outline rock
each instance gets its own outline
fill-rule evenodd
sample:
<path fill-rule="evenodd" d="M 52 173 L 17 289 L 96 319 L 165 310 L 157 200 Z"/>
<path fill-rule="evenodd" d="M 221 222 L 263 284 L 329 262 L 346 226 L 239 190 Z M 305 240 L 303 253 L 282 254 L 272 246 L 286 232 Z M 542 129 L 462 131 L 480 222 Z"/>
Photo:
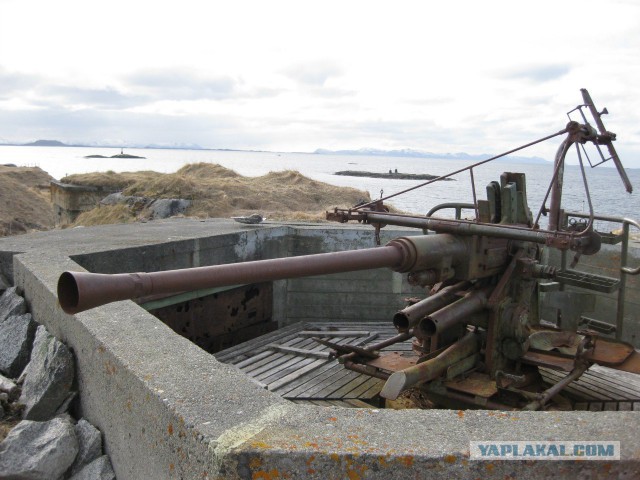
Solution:
<path fill-rule="evenodd" d="M 12 380 L 7 378 L 0 374 L 0 392 L 6 393 L 11 397 L 15 395 L 18 389 L 17 385 Z"/>
<path fill-rule="evenodd" d="M 181 214 L 183 214 L 191 204 L 191 201 L 183 199 L 156 199 L 149 207 L 151 214 L 150 219 L 162 219 L 167 218 Z"/>
<path fill-rule="evenodd" d="M 249 216 L 245 216 L 231 217 L 234 221 L 245 224 L 257 224 L 262 222 L 267 219 L 266 218 L 259 214 L 253 214 Z"/>
<path fill-rule="evenodd" d="M 37 329 L 30 362 L 26 368 L 26 375 L 22 389 L 22 393 L 19 402 L 25 405 L 24 418 L 30 420 L 47 420 L 53 416 L 59 407 L 67 398 L 71 390 L 75 373 L 73 357 L 68 347 L 47 332 L 44 326 L 39 326 Z"/>
<path fill-rule="evenodd" d="M 146 207 L 149 202 L 149 198 L 138 196 L 126 196 L 121 193 L 123 192 L 115 192 L 105 197 L 100 201 L 100 205 L 108 205 L 125 204 L 129 206 L 129 207 L 141 209 Z"/>
<path fill-rule="evenodd" d="M 115 480 L 116 478 L 115 474 L 108 456 L 104 455 L 96 459 L 81 470 L 76 474 L 69 480 Z"/>
<path fill-rule="evenodd" d="M 12 287 L 7 289 L 0 297 L 0 324 L 4 322 L 8 317 L 16 315 L 23 315 L 26 311 L 26 305 L 24 300 L 17 292 L 17 287 Z"/>
<path fill-rule="evenodd" d="M 23 315 L 10 316 L 2 323 L 0 323 L 0 372 L 12 378 L 18 377 L 29 362 L 31 354 L 31 350 L 37 325 L 33 320 L 30 312 Z"/>
<path fill-rule="evenodd" d="M 115 205 L 119 203 L 123 203 L 126 201 L 124 195 L 120 192 L 116 192 L 111 194 L 110 194 L 102 199 L 99 203 L 102 205 Z"/>
<path fill-rule="evenodd" d="M 102 440 L 100 431 L 90 423 L 84 419 L 80 419 L 77 423 L 74 428 L 79 447 L 78 453 L 71 467 L 71 476 L 77 473 L 90 463 L 97 459 L 102 454 Z"/>
<path fill-rule="evenodd" d="M 0 403 L 0 419 L 4 418 L 5 414 L 5 412 L 3 407 Z"/>
<path fill-rule="evenodd" d="M 78 451 L 78 444 L 70 417 L 63 415 L 46 422 L 39 422 L 24 420 L 17 425 L 0 445 L 0 478 L 11 479 L 50 480 L 60 478 L 72 463 Z"/>

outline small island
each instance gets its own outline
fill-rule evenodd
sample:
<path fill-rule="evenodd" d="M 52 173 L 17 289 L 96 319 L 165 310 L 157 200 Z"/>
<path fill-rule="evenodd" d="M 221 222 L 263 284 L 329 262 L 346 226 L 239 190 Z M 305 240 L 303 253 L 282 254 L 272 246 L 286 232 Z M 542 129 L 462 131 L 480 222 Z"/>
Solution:
<path fill-rule="evenodd" d="M 399 173 L 396 168 L 395 172 L 390 170 L 388 173 L 383 173 L 360 171 L 343 171 L 335 172 L 335 175 L 376 178 L 410 180 L 434 180 L 438 179 L 448 181 L 455 180 L 450 178 L 441 178 L 437 175 L 421 174 Z"/>
<path fill-rule="evenodd" d="M 123 149 L 121 149 L 121 153 L 119 154 L 113 155 L 109 157 L 108 156 L 100 155 L 90 155 L 83 157 L 86 158 L 115 158 L 136 159 L 144 159 L 147 157 L 133 155 L 129 154 L 124 154 Z"/>

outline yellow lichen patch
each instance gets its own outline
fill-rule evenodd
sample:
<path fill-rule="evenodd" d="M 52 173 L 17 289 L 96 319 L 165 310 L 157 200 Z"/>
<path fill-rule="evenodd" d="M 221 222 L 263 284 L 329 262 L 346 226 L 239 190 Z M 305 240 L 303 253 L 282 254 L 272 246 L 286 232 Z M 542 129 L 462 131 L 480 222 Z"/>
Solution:
<path fill-rule="evenodd" d="M 273 447 L 269 444 L 263 441 L 256 440 L 250 442 L 250 446 L 255 448 L 268 449 L 272 448 Z"/>
<path fill-rule="evenodd" d="M 456 456 L 452 455 L 447 455 L 444 457 L 444 461 L 447 463 L 452 464 L 456 462 L 457 460 Z"/>
<path fill-rule="evenodd" d="M 412 466 L 414 461 L 414 457 L 411 455 L 406 455 L 398 457 L 397 461 L 407 467 L 411 467 Z"/>
<path fill-rule="evenodd" d="M 272 469 L 268 471 L 264 470 L 261 470 L 253 473 L 252 475 L 252 479 L 255 480 L 261 479 L 264 480 L 272 480 L 282 478 L 279 471 L 276 469 Z"/>
<path fill-rule="evenodd" d="M 167 431 L 170 436 L 173 435 L 174 429 L 172 424 L 171 422 L 168 426 Z"/>

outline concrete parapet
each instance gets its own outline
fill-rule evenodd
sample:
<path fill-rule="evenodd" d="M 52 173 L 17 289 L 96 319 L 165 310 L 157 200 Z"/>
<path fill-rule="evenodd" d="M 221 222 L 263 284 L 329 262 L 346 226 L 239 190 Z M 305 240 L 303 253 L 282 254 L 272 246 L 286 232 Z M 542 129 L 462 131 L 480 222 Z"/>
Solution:
<path fill-rule="evenodd" d="M 316 407 L 294 404 L 258 387 L 235 368 L 221 363 L 132 302 L 119 302 L 72 316 L 64 314 L 56 301 L 56 281 L 63 270 L 80 270 L 79 263 L 95 271 L 123 271 L 131 267 L 177 268 L 186 265 L 202 265 L 218 261 L 280 254 L 280 246 L 295 247 L 295 237 L 317 237 L 328 243 L 323 226 L 277 225 L 242 227 L 222 221 L 179 220 L 81 229 L 22 236 L 18 247 L 13 239 L 0 239 L 0 251 L 14 252 L 13 279 L 23 291 L 34 317 L 73 349 L 78 370 L 82 414 L 101 430 L 118 479 L 348 478 L 374 479 L 487 478 L 633 478 L 640 476 L 640 415 L 636 412 L 514 412 L 430 410 L 366 410 Z M 478 461 L 469 459 L 469 441 L 553 440 L 620 441 L 621 461 L 593 462 Z M 334 236 L 346 244 L 371 235 L 358 228 L 330 226 Z"/>

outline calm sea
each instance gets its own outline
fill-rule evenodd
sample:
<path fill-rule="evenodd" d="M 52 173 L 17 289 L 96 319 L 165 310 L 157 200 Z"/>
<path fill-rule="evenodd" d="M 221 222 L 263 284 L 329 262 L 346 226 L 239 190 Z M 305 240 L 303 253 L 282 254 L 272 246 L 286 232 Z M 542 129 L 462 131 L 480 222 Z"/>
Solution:
<path fill-rule="evenodd" d="M 21 166 L 38 166 L 58 180 L 68 174 L 113 170 L 117 172 L 147 170 L 170 173 L 189 163 L 200 162 L 217 163 L 245 176 L 261 176 L 271 171 L 296 170 L 313 179 L 339 186 L 349 186 L 368 191 L 372 198 L 389 195 L 421 183 L 417 181 L 338 176 L 333 173 L 343 170 L 363 170 L 383 173 L 395 169 L 404 173 L 424 173 L 440 175 L 462 168 L 471 162 L 461 160 L 368 156 L 205 150 L 126 149 L 125 153 L 146 157 L 146 159 L 88 159 L 84 156 L 97 154 L 110 156 L 121 152 L 117 148 L 0 146 L 0 164 L 12 163 Z M 626 193 L 615 169 L 603 166 L 587 169 L 588 185 L 596 214 L 629 217 L 640 220 L 640 169 L 629 169 L 628 174 L 635 189 L 633 194 Z M 502 171 L 524 172 L 527 176 L 527 185 L 529 205 L 535 217 L 546 192 L 552 173 L 552 164 L 512 163 L 505 161 L 494 161 L 473 170 L 478 197 L 484 198 L 485 187 L 491 180 L 498 180 Z M 467 172 L 455 176 L 455 181 L 437 182 L 388 201 L 401 210 L 423 215 L 435 205 L 445 202 L 471 202 L 472 194 L 470 176 Z M 589 211 L 579 166 L 567 166 L 565 173 L 564 208 L 573 211 Z"/>

